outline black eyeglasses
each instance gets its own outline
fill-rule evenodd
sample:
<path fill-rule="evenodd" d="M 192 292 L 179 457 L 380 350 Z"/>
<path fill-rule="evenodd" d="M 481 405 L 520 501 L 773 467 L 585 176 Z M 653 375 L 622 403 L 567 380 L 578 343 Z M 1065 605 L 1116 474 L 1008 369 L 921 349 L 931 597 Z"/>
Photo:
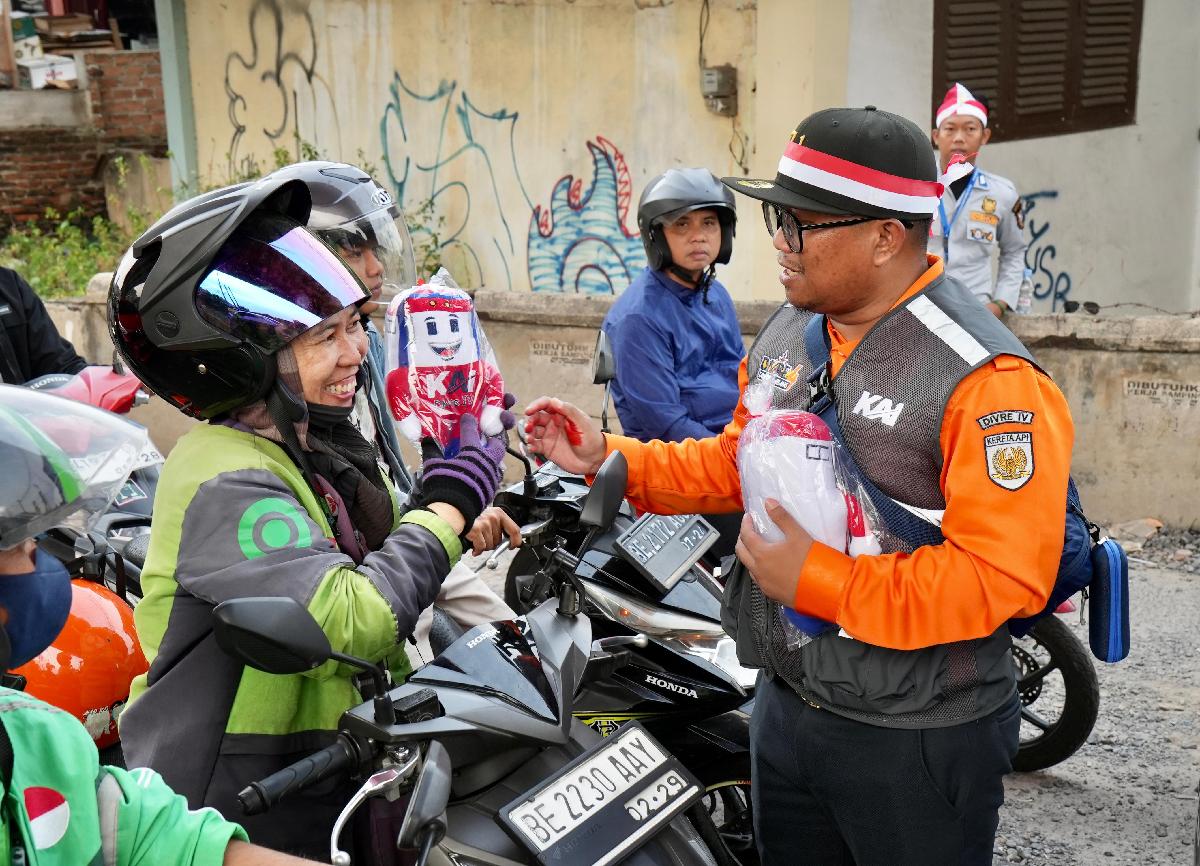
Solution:
<path fill-rule="evenodd" d="M 1075 313 L 1081 308 L 1086 312 L 1092 315 L 1097 315 L 1100 310 L 1100 306 L 1098 302 L 1090 301 L 1081 302 L 1073 300 L 1065 300 L 1063 303 L 1063 311 L 1067 313 Z"/>
<path fill-rule="evenodd" d="M 767 202 L 763 202 L 762 206 L 765 224 L 769 234 L 773 238 L 776 232 L 782 230 L 786 242 L 791 252 L 798 254 L 803 251 L 803 232 L 831 228 L 852 226 L 881 219 L 870 217 L 859 217 L 846 220 L 807 224 L 801 223 L 790 211 Z M 911 228 L 910 222 L 899 220 L 907 228 Z"/>

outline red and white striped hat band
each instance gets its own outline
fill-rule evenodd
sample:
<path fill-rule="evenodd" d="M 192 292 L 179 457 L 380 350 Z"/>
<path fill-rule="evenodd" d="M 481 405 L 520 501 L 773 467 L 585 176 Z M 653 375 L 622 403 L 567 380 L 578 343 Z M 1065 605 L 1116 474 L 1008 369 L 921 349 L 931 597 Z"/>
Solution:
<path fill-rule="evenodd" d="M 821 152 L 790 141 L 779 163 L 778 172 L 788 178 L 874 207 L 907 214 L 931 214 L 936 210 L 944 188 L 940 182 L 910 179 L 890 174 Z"/>
<path fill-rule="evenodd" d="M 948 118 L 955 115 L 962 115 L 976 118 L 986 127 L 988 122 L 987 109 L 962 84 L 956 83 L 947 92 L 945 98 L 936 115 L 935 126 L 939 127 Z"/>

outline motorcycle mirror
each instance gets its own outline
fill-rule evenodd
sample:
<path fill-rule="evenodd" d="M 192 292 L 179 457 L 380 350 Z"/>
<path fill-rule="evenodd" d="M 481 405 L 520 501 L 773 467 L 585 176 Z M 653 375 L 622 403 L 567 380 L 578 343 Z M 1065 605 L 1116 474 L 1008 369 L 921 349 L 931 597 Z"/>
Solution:
<path fill-rule="evenodd" d="M 450 793 L 452 766 L 446 749 L 436 740 L 430 740 L 421 770 L 413 789 L 397 842 L 397 848 L 410 849 L 426 844 L 432 847 L 444 836 L 446 827 L 445 812 Z M 429 843 L 425 838 L 431 831 L 435 837 Z"/>
<path fill-rule="evenodd" d="M 218 644 L 226 653 L 250 667 L 272 674 L 292 674 L 312 670 L 331 658 L 332 650 L 326 635 L 305 607 L 295 599 L 286 597 L 249 597 L 229 600 L 218 604 L 213 611 L 215 637 Z"/>
<path fill-rule="evenodd" d="M 593 383 L 599 385 L 605 384 L 615 379 L 615 361 L 608 335 L 601 329 L 598 333 L 592 360 L 592 369 Z"/>
<path fill-rule="evenodd" d="M 611 526 L 620 510 L 626 492 L 628 467 L 622 452 L 614 451 L 603 462 L 597 473 L 594 481 L 584 500 L 578 523 L 584 526 L 603 529 Z"/>

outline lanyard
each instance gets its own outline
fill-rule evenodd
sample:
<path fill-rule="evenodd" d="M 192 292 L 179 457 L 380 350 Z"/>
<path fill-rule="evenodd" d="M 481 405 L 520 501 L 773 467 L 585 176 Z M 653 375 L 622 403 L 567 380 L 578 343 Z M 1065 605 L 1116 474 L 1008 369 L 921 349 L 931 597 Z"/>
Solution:
<path fill-rule="evenodd" d="M 943 234 L 943 248 L 944 254 L 943 259 L 945 264 L 949 264 L 949 242 L 950 230 L 970 196 L 978 176 L 978 170 L 974 169 L 962 196 L 957 199 L 956 206 L 953 214 L 948 222 L 942 198 L 939 200 L 938 207 L 939 218 Z"/>

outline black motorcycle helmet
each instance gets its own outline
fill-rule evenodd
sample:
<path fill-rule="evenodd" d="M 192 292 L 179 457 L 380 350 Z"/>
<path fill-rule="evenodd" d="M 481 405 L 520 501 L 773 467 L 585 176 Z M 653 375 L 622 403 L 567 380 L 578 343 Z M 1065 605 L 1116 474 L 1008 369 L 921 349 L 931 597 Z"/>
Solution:
<path fill-rule="evenodd" d="M 188 415 L 208 420 L 266 397 L 276 379 L 275 353 L 297 336 L 347 306 L 364 302 L 368 297 L 364 287 L 327 244 L 305 229 L 312 200 L 306 185 L 292 179 L 268 177 L 256 182 L 238 184 L 207 193 L 177 205 L 142 235 L 125 254 L 111 282 L 108 311 L 110 336 L 133 373 L 152 391 Z"/>
<path fill-rule="evenodd" d="M 307 227 L 337 250 L 369 247 L 382 264 L 384 276 L 381 301 L 385 302 L 396 293 L 415 284 L 417 277 L 412 242 L 403 215 L 390 192 L 375 182 L 372 177 L 361 169 L 348 164 L 325 161 L 308 161 L 285 166 L 272 173 L 269 178 L 303 182 L 312 198 Z"/>
<path fill-rule="evenodd" d="M 643 191 L 636 216 L 650 268 L 654 270 L 661 270 L 672 265 L 669 247 L 661 227 L 684 214 L 695 210 L 712 209 L 716 211 L 722 230 L 721 245 L 713 264 L 727 264 L 731 256 L 737 218 L 733 193 L 706 169 L 700 168 L 669 169 L 650 181 Z"/>

